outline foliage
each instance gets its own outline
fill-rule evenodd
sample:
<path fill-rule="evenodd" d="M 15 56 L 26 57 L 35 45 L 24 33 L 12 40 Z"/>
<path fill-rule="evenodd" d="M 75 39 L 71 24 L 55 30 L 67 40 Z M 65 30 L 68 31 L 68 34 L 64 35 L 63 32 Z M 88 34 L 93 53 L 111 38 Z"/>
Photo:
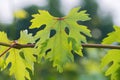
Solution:
<path fill-rule="evenodd" d="M 0 52 L 1 54 L 0 61 L 1 70 L 4 70 L 5 68 L 9 68 L 10 74 L 10 75 L 14 75 L 17 80 L 25 80 L 26 78 L 29 80 L 31 80 L 29 70 L 31 70 L 33 74 L 34 68 L 34 62 L 36 61 L 36 57 L 34 55 L 38 56 L 37 55 L 39 52 L 37 61 L 44 59 L 42 58 L 48 59 L 51 61 L 53 61 L 53 65 L 55 68 L 56 66 L 60 73 L 61 72 L 62 72 L 64 67 L 67 63 L 72 62 L 74 61 L 74 57 L 72 53 L 75 53 L 81 56 L 83 55 L 82 53 L 82 49 L 81 42 L 87 43 L 86 38 L 84 35 L 91 36 L 90 32 L 87 28 L 87 27 L 82 25 L 78 25 L 77 21 L 83 21 L 90 20 L 90 19 L 86 13 L 86 11 L 79 11 L 80 8 L 79 7 L 71 10 L 70 12 L 67 16 L 60 18 L 55 17 L 51 16 L 48 12 L 43 10 L 39 10 L 39 13 L 41 14 L 37 14 L 33 15 L 34 19 L 31 20 L 32 24 L 30 27 L 31 28 L 39 28 L 44 25 L 46 25 L 44 29 L 40 31 L 38 31 L 34 38 L 32 35 L 33 34 L 28 34 L 27 30 L 23 31 L 21 31 L 20 36 L 21 37 L 17 40 L 12 41 L 8 39 L 6 33 L 2 32 L 0 32 L 0 38 L 1 36 L 0 42 L 5 42 L 6 44 L 10 44 L 12 45 L 8 48 L 5 46 L 0 46 Z M 36 40 L 39 39 L 40 37 L 40 40 L 36 43 L 35 48 L 31 49 L 32 48 L 13 48 L 14 45 L 19 44 L 26 44 L 31 43 L 31 44 L 35 43 Z M 53 33 L 54 35 L 50 34 Z"/>
<path fill-rule="evenodd" d="M 39 13 L 32 16 L 35 17 L 31 20 L 32 24 L 31 23 L 30 29 L 37 28 L 43 30 L 38 31 L 36 35 L 32 37 L 32 34 L 29 34 L 27 30 L 21 31 L 20 34 L 20 38 L 16 40 L 9 40 L 6 33 L 4 32 L 0 32 L 0 43 L 1 45 L 3 41 L 6 44 L 3 46 L 0 45 L 0 66 L 1 71 L 6 70 L 4 69 L 9 69 L 10 76 L 11 75 L 13 75 L 16 79 L 17 80 L 31 80 L 30 76 L 32 72 L 33 75 L 34 73 L 34 62 L 42 62 L 43 60 L 47 61 L 48 60 L 52 62 L 53 62 L 53 67 L 57 67 L 58 72 L 63 72 L 63 69 L 70 70 L 74 69 L 72 70 L 74 71 L 77 66 L 73 63 L 71 62 L 74 62 L 74 55 L 76 54 L 80 56 L 83 56 L 82 50 L 83 48 L 81 44 L 83 43 L 87 43 L 86 36 L 91 37 L 90 31 L 87 27 L 83 25 L 78 25 L 79 21 L 85 21 L 90 20 L 90 18 L 88 14 L 86 14 L 86 10 L 80 11 L 80 6 L 76 8 L 72 9 L 67 16 L 63 17 L 55 17 L 51 15 L 48 11 L 43 10 L 39 10 Z M 111 75 L 111 80 L 119 80 L 120 69 L 119 65 L 120 61 L 120 50 L 116 50 L 114 49 L 108 51 L 108 55 L 107 53 L 102 60 L 101 67 L 104 67 L 109 64 L 108 69 L 105 74 L 107 75 L 105 76 Z M 120 32 L 120 28 L 116 26 L 114 26 L 115 31 L 112 32 L 108 34 L 108 37 L 103 40 L 103 44 L 116 44 L 115 42 L 119 43 L 120 41 L 120 35 L 119 37 Z M 97 64 L 92 62 L 95 62 L 91 60 L 87 65 L 86 69 L 97 69 L 99 68 L 95 66 Z M 16 18 L 20 18 L 25 18 L 27 14 L 23 11 L 22 10 L 18 16 L 16 14 Z M 28 45 L 33 43 L 35 47 L 25 47 L 27 48 L 14 47 L 17 45 Z M 84 63 L 86 63 L 85 61 L 80 60 Z M 90 65 L 92 67 L 87 67 Z"/>
<path fill-rule="evenodd" d="M 111 80 L 120 80 L 120 75 L 119 77 L 120 73 L 120 63 L 119 65 L 120 61 L 120 50 L 114 49 L 113 50 L 109 50 L 107 54 L 106 54 L 102 60 L 101 66 L 103 67 L 106 66 L 106 65 L 111 63 L 111 65 L 109 65 L 109 67 L 105 74 L 107 75 L 105 76 L 111 75 Z M 108 34 L 108 37 L 103 40 L 103 44 L 111 44 L 115 42 L 118 42 L 119 44 L 120 40 L 120 35 L 119 37 L 120 31 L 120 27 L 116 26 L 114 26 L 115 31 L 112 32 Z"/>
<path fill-rule="evenodd" d="M 27 69 L 31 70 L 33 73 L 34 69 L 34 63 L 36 60 L 34 56 L 33 57 L 34 51 L 33 53 L 34 49 L 28 48 L 26 48 L 18 49 L 13 48 L 9 50 L 6 54 L 1 57 L 0 58 L 0 64 L 1 70 L 3 70 L 8 67 L 11 67 L 9 68 L 10 74 L 10 75 L 14 75 L 16 79 L 17 80 L 25 80 L 26 77 L 28 80 L 30 80 L 30 78 L 29 71 Z M 25 44 L 30 43 L 34 43 L 35 41 L 35 40 L 32 36 L 32 34 L 28 34 L 27 30 L 23 31 L 21 31 L 21 36 L 17 41 L 17 43 Z M 2 32 L 0 32 L 0 42 L 4 42 L 12 44 L 14 44 L 14 42 L 7 39 L 7 37 L 6 33 Z M 7 48 L 8 47 L 0 46 L 0 53 L 4 52 Z"/>
<path fill-rule="evenodd" d="M 120 27 L 116 26 L 114 26 L 115 31 L 112 32 L 108 34 L 108 37 L 103 40 L 102 44 L 112 44 L 114 42 L 119 42 L 120 44 L 120 35 L 119 37 L 120 31 Z"/>
<path fill-rule="evenodd" d="M 53 61 L 53 66 L 56 67 L 58 68 L 56 69 L 60 71 L 58 72 L 62 72 L 63 70 L 64 65 L 69 62 L 73 62 L 74 60 L 73 56 L 72 51 L 76 53 L 81 56 L 82 56 L 82 49 L 81 42 L 85 42 L 86 44 L 86 39 L 84 35 L 82 34 L 88 35 L 86 36 L 91 36 L 90 31 L 85 27 L 87 26 L 79 25 L 78 26 L 77 21 L 85 21 L 91 19 L 87 16 L 89 15 L 84 13 L 86 13 L 86 11 L 79 11 L 80 8 L 79 7 L 77 8 L 72 9 L 68 15 L 64 17 L 60 18 L 51 16 L 48 12 L 43 10 L 39 10 L 39 14 L 37 14 L 33 15 L 34 19 L 31 20 L 32 24 L 30 27 L 31 28 L 38 28 L 42 26 L 42 25 L 46 25 L 46 27 L 42 30 L 37 33 L 35 37 L 41 39 L 37 42 L 36 46 L 38 50 L 39 54 L 39 59 L 42 60 L 43 56 L 46 59 L 50 59 L 48 60 Z M 50 34 L 53 32 L 53 35 Z"/>

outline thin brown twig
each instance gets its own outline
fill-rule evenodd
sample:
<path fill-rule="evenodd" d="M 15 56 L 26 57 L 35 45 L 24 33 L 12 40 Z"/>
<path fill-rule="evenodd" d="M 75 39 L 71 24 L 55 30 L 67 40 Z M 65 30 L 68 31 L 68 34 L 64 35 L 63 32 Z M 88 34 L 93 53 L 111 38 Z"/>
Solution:
<path fill-rule="evenodd" d="M 11 49 L 16 43 L 14 43 L 10 45 L 9 48 L 8 48 L 3 52 L 0 54 L 0 58 L 1 57 Z M 7 45 L 5 43 L 4 47 L 5 45 L 7 46 L 9 45 Z M 2 44 L 3 44 L 3 43 L 2 42 Z"/>
<path fill-rule="evenodd" d="M 0 54 L 0 58 L 1 57 L 13 47 L 9 47 L 9 48 L 5 50 L 5 51 Z"/>
<path fill-rule="evenodd" d="M 4 52 L 0 54 L 0 58 L 2 56 L 12 48 L 20 49 L 23 48 L 34 48 L 35 44 L 20 44 L 15 42 L 11 45 L 12 44 L 8 44 L 6 43 L 0 42 L 0 45 L 8 47 L 10 47 L 4 51 Z M 99 44 L 82 44 L 83 47 L 88 48 L 103 48 L 116 49 L 120 49 L 120 46 L 113 45 L 109 45 Z"/>
<path fill-rule="evenodd" d="M 82 44 L 83 47 L 92 48 L 103 48 L 116 49 L 120 49 L 120 46 L 115 45 L 111 45 L 99 44 Z"/>
<path fill-rule="evenodd" d="M 116 49 L 120 49 L 120 46 L 115 45 L 111 45 L 99 44 L 82 44 L 83 47 L 90 48 L 103 48 Z M 22 44 L 16 43 L 11 47 L 14 48 L 18 49 L 25 48 L 32 48 L 36 45 L 34 44 Z M 0 45 L 10 47 L 11 45 L 12 44 L 8 44 L 6 43 L 0 42 Z"/>
<path fill-rule="evenodd" d="M 12 46 L 11 45 L 3 42 L 0 42 L 0 45 L 8 47 Z"/>

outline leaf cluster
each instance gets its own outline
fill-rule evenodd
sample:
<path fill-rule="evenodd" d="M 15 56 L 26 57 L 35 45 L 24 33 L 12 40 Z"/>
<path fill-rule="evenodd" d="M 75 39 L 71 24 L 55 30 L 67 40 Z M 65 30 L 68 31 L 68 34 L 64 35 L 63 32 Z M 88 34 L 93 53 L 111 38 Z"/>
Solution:
<path fill-rule="evenodd" d="M 109 64 L 111 64 L 105 74 L 106 76 L 111 75 L 111 80 L 120 80 L 120 50 L 114 49 L 110 50 L 109 50 L 107 54 L 103 57 L 101 65 L 101 67 L 103 67 Z M 114 26 L 114 30 L 116 30 L 108 34 L 108 38 L 107 36 L 103 41 L 102 44 L 117 44 L 117 46 L 119 42 L 120 44 L 120 34 L 119 36 L 120 32 L 120 27 L 116 26 Z"/>
<path fill-rule="evenodd" d="M 34 17 L 31 21 L 32 23 L 30 27 L 31 28 L 41 28 L 44 24 L 45 26 L 42 30 L 38 31 L 36 35 L 34 36 L 31 35 L 33 34 L 28 34 L 27 30 L 23 31 L 21 31 L 20 37 L 18 40 L 12 41 L 8 39 L 6 33 L 2 32 L 0 32 L 0 42 L 4 42 L 11 45 L 9 48 L 5 46 L 0 46 L 0 51 L 1 55 L 0 60 L 0 64 L 1 70 L 3 70 L 8 67 L 9 67 L 9 69 L 10 75 L 14 75 L 16 79 L 17 80 L 27 80 L 25 79 L 31 80 L 29 70 L 31 70 L 33 74 L 34 72 L 34 62 L 40 62 L 44 60 L 49 60 L 53 62 L 53 67 L 57 67 L 57 69 L 59 72 L 63 72 L 63 69 L 66 64 L 74 62 L 74 53 L 78 54 L 79 56 L 83 56 L 82 52 L 82 48 L 81 43 L 87 43 L 87 41 L 85 35 L 91 37 L 90 31 L 86 26 L 77 24 L 77 21 L 83 21 L 90 20 L 89 15 L 85 13 L 87 12 L 85 10 L 81 11 L 80 12 L 80 7 L 79 7 L 72 9 L 67 16 L 59 18 L 60 17 L 55 17 L 49 14 L 49 12 L 44 10 L 39 10 L 39 13 L 32 16 Z M 12 46 L 16 45 L 17 44 L 35 44 L 35 47 L 31 49 L 31 47 L 26 48 L 22 48 L 18 49 Z M 37 43 L 36 41 L 37 39 Z"/>
<path fill-rule="evenodd" d="M 27 30 L 23 31 L 21 31 L 21 37 L 16 41 L 10 41 L 7 37 L 6 33 L 2 32 L 0 32 L 0 41 L 3 42 L 10 44 L 11 44 L 10 48 L 9 48 L 5 46 L 0 46 L 0 53 L 6 53 L 0 57 L 0 64 L 1 70 L 5 70 L 3 69 L 10 67 L 9 69 L 10 75 L 14 75 L 16 79 L 17 80 L 25 80 L 25 78 L 29 79 L 30 80 L 30 75 L 27 69 L 30 69 L 33 73 L 34 69 L 33 67 L 34 65 L 34 61 L 35 63 L 36 59 L 33 55 L 35 54 L 34 50 L 36 49 L 32 48 L 34 49 L 28 48 L 24 48 L 20 49 L 12 48 L 12 44 L 13 45 L 17 43 L 26 44 L 31 43 L 35 43 L 35 39 L 33 38 L 32 34 L 28 34 Z M 7 50 L 9 51 L 6 51 Z"/>
<path fill-rule="evenodd" d="M 59 72 L 63 72 L 64 67 L 69 63 L 75 62 L 74 61 L 74 54 L 76 54 L 80 56 L 83 56 L 82 50 L 83 48 L 81 44 L 83 43 L 87 43 L 86 36 L 91 37 L 90 31 L 86 26 L 78 24 L 77 22 L 80 21 L 85 21 L 90 20 L 89 14 L 86 14 L 86 10 L 80 11 L 80 7 L 78 7 L 72 9 L 67 16 L 63 17 L 55 17 L 50 14 L 48 13 L 50 12 L 43 10 L 39 10 L 38 12 L 40 13 L 33 15 L 33 19 L 31 21 L 32 25 L 31 23 L 30 29 L 37 28 L 42 28 L 42 30 L 38 31 L 36 35 L 34 36 L 32 36 L 31 32 L 29 35 L 27 30 L 25 30 L 20 32 L 20 38 L 17 40 L 10 40 L 7 38 L 7 34 L 4 32 L 0 32 L 0 42 L 3 42 L 10 45 L 4 46 L 0 45 L 0 67 L 1 71 L 7 68 L 8 70 L 9 68 L 9 73 L 14 76 L 16 80 L 27 80 L 25 79 L 31 80 L 29 71 L 31 70 L 32 74 L 34 74 L 34 63 L 36 62 L 40 63 L 45 60 L 49 60 L 49 61 L 53 62 L 53 67 L 56 67 Z M 105 76 L 111 75 L 111 80 L 120 80 L 120 50 L 114 49 L 113 50 L 109 50 L 107 54 L 103 57 L 101 65 L 102 68 L 109 64 L 108 69 L 105 74 L 107 75 Z M 115 44 L 120 45 L 117 43 L 120 43 L 120 35 L 119 37 L 120 31 L 120 27 L 116 26 L 114 26 L 115 31 L 112 32 L 108 34 L 108 38 L 107 36 L 103 41 L 102 44 Z M 27 47 L 17 48 L 14 46 L 19 44 L 20 45 L 25 45 L 34 44 L 34 47 Z"/>

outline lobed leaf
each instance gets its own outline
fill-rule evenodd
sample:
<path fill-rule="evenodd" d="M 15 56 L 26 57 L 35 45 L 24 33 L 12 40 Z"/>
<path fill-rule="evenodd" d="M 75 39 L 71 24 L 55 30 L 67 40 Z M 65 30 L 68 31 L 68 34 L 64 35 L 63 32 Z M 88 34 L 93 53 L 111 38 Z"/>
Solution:
<path fill-rule="evenodd" d="M 102 44 L 112 44 L 114 42 L 119 42 L 120 44 L 120 34 L 119 36 L 120 32 L 120 27 L 116 26 L 114 26 L 115 31 L 112 32 L 107 35 L 109 36 L 104 39 L 103 40 Z"/>
<path fill-rule="evenodd" d="M 92 37 L 91 36 L 90 31 L 88 30 L 86 26 L 80 25 L 76 22 L 79 21 L 83 21 L 90 20 L 89 16 L 86 13 L 86 11 L 79 11 L 80 8 L 79 7 L 71 10 L 69 14 L 66 16 L 61 18 L 52 16 L 46 11 L 42 10 L 39 10 L 39 14 L 36 14 L 32 16 L 35 17 L 31 20 L 32 24 L 30 27 L 31 28 L 39 28 L 43 25 L 46 25 L 46 27 L 37 33 L 35 37 L 39 39 L 40 37 L 40 39 L 36 44 L 37 52 L 39 53 L 39 57 L 40 61 L 44 58 L 45 59 L 50 59 L 48 60 L 53 61 L 53 66 L 56 67 L 61 72 L 63 71 L 63 67 L 64 67 L 66 63 L 73 62 L 74 60 L 74 58 L 72 52 L 74 52 L 81 56 L 83 55 L 82 53 L 82 49 L 81 42 L 87 43 L 85 35 Z"/>
<path fill-rule="evenodd" d="M 105 74 L 106 76 L 111 75 L 111 80 L 120 80 L 120 50 L 118 50 L 112 49 L 114 50 L 109 50 L 107 54 L 103 57 L 101 65 L 102 68 L 109 64 L 111 64 L 108 68 L 108 69 Z M 107 36 L 103 41 L 102 44 L 111 44 L 115 42 L 116 42 L 120 43 L 120 35 L 119 37 L 120 31 L 120 27 L 116 26 L 114 26 L 115 31 L 112 32 L 108 34 L 108 38 Z"/>
<path fill-rule="evenodd" d="M 31 80 L 29 72 L 27 69 L 31 70 L 33 74 L 34 70 L 34 63 L 36 60 L 36 58 L 32 55 L 36 54 L 33 52 L 35 52 L 34 50 L 36 49 L 27 48 L 17 49 L 14 48 L 10 49 L 7 53 L 0 57 L 0 61 L 3 61 L 1 62 L 0 62 L 0 66 L 2 70 L 8 67 L 9 66 L 10 75 L 14 75 L 16 79 L 17 80 L 26 80 L 26 78 L 29 80 Z M 23 31 L 21 31 L 20 35 L 21 35 L 20 37 L 16 42 L 20 44 L 22 44 L 35 43 L 35 39 L 33 38 L 32 34 L 28 34 L 27 30 Z M 7 43 L 10 44 L 11 44 L 10 42 L 14 42 L 9 40 L 8 41 L 6 34 L 2 32 L 1 34 L 0 32 L 0 36 L 1 35 L 5 36 L 2 38 L 6 39 L 4 40 L 9 42 Z M 1 53 L 7 49 L 7 47 L 1 46 L 0 47 L 1 48 L 0 51 Z M 3 42 L 1 39 L 0 40 L 1 41 Z"/>
<path fill-rule="evenodd" d="M 120 78 L 119 76 L 120 72 L 119 73 L 120 69 L 120 50 L 112 50 L 108 51 L 108 52 L 104 57 L 102 60 L 101 67 L 104 67 L 109 64 L 112 63 L 109 67 L 105 74 L 106 76 L 111 75 L 111 80 L 119 80 Z"/>

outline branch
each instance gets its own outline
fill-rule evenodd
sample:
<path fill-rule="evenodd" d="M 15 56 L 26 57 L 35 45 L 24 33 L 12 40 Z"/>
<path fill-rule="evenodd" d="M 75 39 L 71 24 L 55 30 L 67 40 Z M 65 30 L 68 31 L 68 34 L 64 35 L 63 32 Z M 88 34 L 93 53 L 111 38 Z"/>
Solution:
<path fill-rule="evenodd" d="M 1 57 L 13 47 L 16 43 L 14 43 L 10 45 L 8 49 L 7 49 L 3 52 L 0 54 L 0 58 Z M 8 46 L 8 44 L 6 44 L 4 45 Z M 1 43 L 3 44 L 5 43 Z"/>
<path fill-rule="evenodd" d="M 120 49 L 120 46 L 111 45 L 97 44 L 82 44 L 83 47 L 90 48 L 103 48 L 116 49 Z M 22 44 L 16 43 L 16 44 L 11 47 L 14 48 L 19 49 L 24 48 L 32 48 L 36 45 L 34 44 Z M 10 47 L 11 45 L 12 44 L 8 44 L 6 43 L 0 42 L 0 45 Z"/>
<path fill-rule="evenodd" d="M 20 49 L 23 48 L 32 48 L 36 45 L 34 44 L 21 44 L 17 43 L 13 45 L 12 48 Z M 12 46 L 10 45 L 12 44 L 8 44 L 6 43 L 0 42 L 0 45 L 8 47 Z"/>
<path fill-rule="evenodd" d="M 0 54 L 0 58 L 1 57 L 13 47 L 9 47 L 9 48 L 4 51 L 4 52 Z"/>
<path fill-rule="evenodd" d="M 0 42 L 0 45 L 10 47 L 11 45 L 12 44 L 8 44 L 6 43 Z"/>
<path fill-rule="evenodd" d="M 98 44 L 82 44 L 83 47 L 92 48 L 103 48 L 116 49 L 120 49 L 120 46 L 110 45 Z"/>

